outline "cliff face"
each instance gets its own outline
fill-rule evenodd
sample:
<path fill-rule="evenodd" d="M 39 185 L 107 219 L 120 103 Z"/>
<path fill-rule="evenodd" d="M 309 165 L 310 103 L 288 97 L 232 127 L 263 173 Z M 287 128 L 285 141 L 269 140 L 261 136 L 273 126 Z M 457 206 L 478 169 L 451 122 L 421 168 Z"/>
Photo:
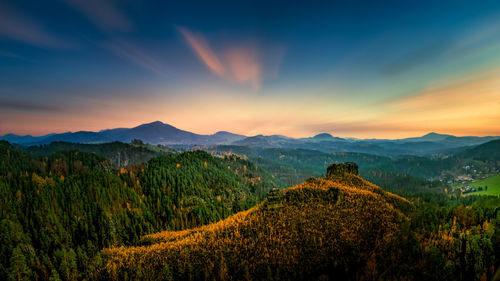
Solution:
<path fill-rule="evenodd" d="M 198 228 L 181 231 L 166 231 L 144 237 L 143 242 L 150 245 L 134 247 L 120 247 L 103 250 L 105 265 L 103 269 L 103 279 L 130 280 L 142 279 L 207 280 L 302 280 L 328 277 L 337 280 L 374 280 L 381 273 L 377 260 L 385 255 L 385 251 L 397 235 L 400 223 L 407 219 L 400 206 L 412 205 L 407 200 L 386 192 L 356 175 L 357 166 L 353 163 L 332 166 L 329 173 L 332 177 L 312 178 L 297 186 L 282 190 L 272 190 L 265 201 L 252 209 L 239 213 L 220 222 Z"/>

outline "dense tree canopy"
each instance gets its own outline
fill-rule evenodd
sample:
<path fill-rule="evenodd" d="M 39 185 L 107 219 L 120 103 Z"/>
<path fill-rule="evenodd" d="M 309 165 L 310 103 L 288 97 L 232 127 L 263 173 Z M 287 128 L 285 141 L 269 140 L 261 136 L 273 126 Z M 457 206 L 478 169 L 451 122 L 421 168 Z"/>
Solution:
<path fill-rule="evenodd" d="M 138 242 L 142 235 L 166 229 L 179 230 L 217 221 L 239 211 L 245 210 L 260 201 L 268 190 L 276 186 L 271 177 L 250 162 L 235 157 L 215 158 L 204 152 L 193 152 L 161 156 L 146 163 L 125 168 L 117 168 L 106 159 L 95 154 L 76 151 L 59 151 L 48 156 L 26 155 L 5 142 L 0 143 L 0 280 L 60 279 L 64 280 L 93 279 L 94 265 L 99 264 L 100 257 L 99 252 L 102 248 L 120 244 L 129 245 Z"/>

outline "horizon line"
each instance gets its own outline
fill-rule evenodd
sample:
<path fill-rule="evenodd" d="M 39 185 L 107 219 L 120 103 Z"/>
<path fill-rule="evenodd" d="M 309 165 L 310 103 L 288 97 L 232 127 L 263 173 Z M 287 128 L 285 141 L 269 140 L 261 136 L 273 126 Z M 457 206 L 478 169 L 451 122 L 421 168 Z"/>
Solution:
<path fill-rule="evenodd" d="M 225 132 L 238 135 L 241 135 L 245 137 L 268 136 L 282 136 L 295 139 L 308 138 L 314 137 L 321 134 L 328 134 L 334 137 L 345 139 L 373 140 L 399 140 L 403 139 L 423 137 L 432 134 L 443 135 L 457 137 L 500 137 L 500 135 L 489 135 L 485 136 L 467 135 L 458 135 L 446 133 L 440 133 L 433 131 L 421 135 L 399 138 L 370 138 L 348 137 L 344 137 L 338 136 L 326 131 L 317 133 L 313 135 L 297 137 L 292 137 L 282 134 L 262 134 L 248 135 L 239 133 L 235 133 L 227 130 L 220 130 L 215 132 L 211 134 L 203 134 L 181 129 L 173 125 L 164 122 L 159 120 L 154 121 L 145 123 L 141 123 L 135 126 L 129 127 L 122 127 L 106 128 L 98 130 L 78 130 L 74 131 L 52 132 L 44 134 L 37 135 L 28 133 L 29 134 L 18 134 L 10 132 L 4 134 L 0 136 L 0 137 L 4 137 L 9 135 L 13 135 L 19 137 L 41 137 L 58 134 L 73 133 L 84 132 L 97 133 L 109 130 L 122 129 L 131 129 L 150 124 L 159 123 L 170 126 L 176 129 L 191 133 L 198 135 L 203 135 L 205 136 L 214 135 L 218 133 Z"/>

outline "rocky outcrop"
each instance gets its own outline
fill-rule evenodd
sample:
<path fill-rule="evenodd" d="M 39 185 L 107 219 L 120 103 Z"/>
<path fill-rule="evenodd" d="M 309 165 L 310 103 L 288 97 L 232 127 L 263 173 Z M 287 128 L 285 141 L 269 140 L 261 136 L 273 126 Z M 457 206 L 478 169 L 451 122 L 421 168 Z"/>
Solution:
<path fill-rule="evenodd" d="M 266 203 L 265 205 L 267 209 L 275 209 L 279 208 L 283 206 L 283 201 L 284 195 L 282 191 L 278 188 L 274 188 L 270 190 L 266 196 Z"/>
<path fill-rule="evenodd" d="M 334 164 L 330 165 L 327 169 L 326 179 L 327 178 L 343 176 L 347 173 L 350 174 L 358 175 L 359 173 L 357 164 L 353 162 L 344 162 L 346 163 Z"/>

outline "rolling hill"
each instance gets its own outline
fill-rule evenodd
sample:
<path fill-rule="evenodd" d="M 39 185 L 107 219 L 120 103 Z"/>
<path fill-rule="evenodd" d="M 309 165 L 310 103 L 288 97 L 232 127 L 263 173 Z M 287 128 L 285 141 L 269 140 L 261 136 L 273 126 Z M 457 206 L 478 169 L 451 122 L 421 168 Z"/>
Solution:
<path fill-rule="evenodd" d="M 207 280 L 211 279 L 224 280 L 296 280 L 324 278 L 357 279 L 373 278 L 384 271 L 378 262 L 398 233 L 400 224 L 407 220 L 404 211 L 410 209 L 412 204 L 405 199 L 384 191 L 378 187 L 365 181 L 350 170 L 341 169 L 331 173 L 325 178 L 311 179 L 300 185 L 283 190 L 272 190 L 262 204 L 214 224 L 178 232 L 167 231 L 143 237 L 142 246 L 108 248 L 103 251 L 105 261 L 101 275 L 102 279 L 123 280 Z"/>
<path fill-rule="evenodd" d="M 487 142 L 472 148 L 465 150 L 457 155 L 464 158 L 471 158 L 475 160 L 494 162 L 498 163 L 499 168 L 500 166 L 500 140 L 494 140 Z"/>
<path fill-rule="evenodd" d="M 154 157 L 167 154 L 169 153 L 168 149 L 159 148 L 154 146 L 146 145 L 134 145 L 126 143 L 118 142 L 92 144 L 65 142 L 58 141 L 43 145 L 31 146 L 27 146 L 17 145 L 16 147 L 20 150 L 26 153 L 40 155 L 49 155 L 56 152 L 73 150 L 78 151 L 98 154 L 106 158 L 111 162 L 118 167 L 126 166 L 134 164 L 145 163 Z"/>
<path fill-rule="evenodd" d="M 325 153 L 316 150 L 281 148 L 269 148 L 234 146 L 214 146 L 205 148 L 209 152 L 215 155 L 222 155 L 232 153 L 245 157 L 257 164 L 279 180 L 282 186 L 290 186 L 298 184 L 310 177 L 318 177 L 322 175 L 324 170 L 332 163 L 355 162 L 360 166 L 359 172 L 363 177 L 380 186 L 386 190 L 400 194 L 419 191 L 426 192 L 443 191 L 442 185 L 429 179 L 440 174 L 442 169 L 448 165 L 450 161 L 433 160 L 426 157 L 409 156 L 398 158 L 362 153 L 348 152 Z"/>

